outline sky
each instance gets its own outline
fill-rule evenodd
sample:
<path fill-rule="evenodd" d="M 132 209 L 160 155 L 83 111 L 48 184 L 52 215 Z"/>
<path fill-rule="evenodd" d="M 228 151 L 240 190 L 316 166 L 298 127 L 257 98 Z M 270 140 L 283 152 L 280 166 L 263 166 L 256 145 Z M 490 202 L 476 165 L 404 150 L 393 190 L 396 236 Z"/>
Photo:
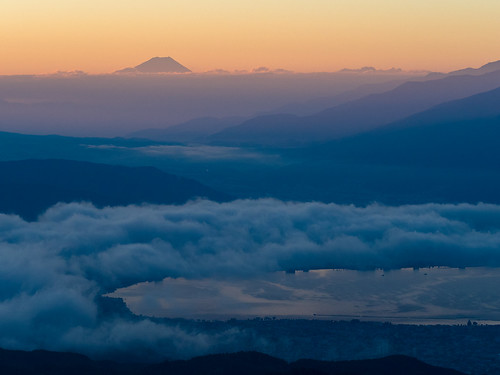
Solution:
<path fill-rule="evenodd" d="M 500 3 L 496 0 L 287 0 L 210 0 L 141 0 L 74 0 L 3 0 L 0 4 L 0 46 L 2 53 L 0 64 L 0 74 L 40 74 L 61 71 L 82 70 L 93 74 L 113 72 L 118 69 L 136 65 L 154 56 L 171 56 L 194 71 L 201 72 L 216 69 L 252 69 L 259 66 L 288 69 L 300 72 L 323 71 L 335 71 L 347 67 L 375 66 L 382 69 L 395 66 L 405 69 L 424 69 L 438 71 L 448 71 L 466 66 L 477 66 L 499 59 L 496 49 L 500 36 Z"/>

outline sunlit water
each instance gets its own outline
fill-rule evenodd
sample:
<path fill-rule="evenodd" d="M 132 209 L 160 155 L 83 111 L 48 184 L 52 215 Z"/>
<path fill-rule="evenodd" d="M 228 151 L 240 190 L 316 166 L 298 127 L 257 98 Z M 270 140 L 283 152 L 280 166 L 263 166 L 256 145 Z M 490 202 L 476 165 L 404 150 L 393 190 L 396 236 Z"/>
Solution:
<path fill-rule="evenodd" d="M 134 313 L 149 316 L 176 318 L 215 319 L 266 317 L 325 319 L 339 320 L 343 319 L 380 320 L 396 323 L 447 324 L 464 323 L 469 319 L 481 323 L 500 324 L 500 270 L 492 268 L 471 268 L 465 269 L 431 268 L 429 269 L 361 272 L 345 270 L 324 270 L 290 273 L 280 272 L 262 275 L 254 279 L 211 279 L 193 280 L 168 278 L 158 283 L 143 283 L 119 290 L 109 296 L 122 297 Z"/>

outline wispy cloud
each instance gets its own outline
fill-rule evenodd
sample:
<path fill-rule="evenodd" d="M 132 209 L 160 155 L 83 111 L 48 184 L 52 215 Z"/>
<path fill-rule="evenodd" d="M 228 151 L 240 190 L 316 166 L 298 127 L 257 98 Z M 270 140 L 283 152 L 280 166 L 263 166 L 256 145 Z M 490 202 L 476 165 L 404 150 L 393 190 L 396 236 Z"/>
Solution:
<path fill-rule="evenodd" d="M 96 149 L 113 149 L 137 152 L 151 156 L 157 156 L 180 157 L 188 159 L 201 160 L 222 160 L 249 159 L 253 161 L 265 160 L 270 161 L 279 159 L 278 155 L 265 154 L 261 152 L 235 147 L 208 146 L 204 145 L 190 145 L 186 146 L 178 145 L 159 145 L 139 147 L 126 147 L 113 145 L 82 145 L 86 147 Z"/>

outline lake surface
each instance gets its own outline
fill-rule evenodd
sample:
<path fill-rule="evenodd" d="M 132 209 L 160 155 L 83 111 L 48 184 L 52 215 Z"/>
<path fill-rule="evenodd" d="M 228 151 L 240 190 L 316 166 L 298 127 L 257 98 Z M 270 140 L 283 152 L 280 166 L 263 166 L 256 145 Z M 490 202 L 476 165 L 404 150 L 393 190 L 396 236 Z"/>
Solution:
<path fill-rule="evenodd" d="M 127 288 L 119 289 L 108 296 L 122 297 L 134 313 L 149 316 L 175 318 L 208 319 L 248 318 L 257 317 L 300 318 L 341 320 L 357 318 L 362 320 L 389 321 L 394 323 L 447 324 L 463 323 L 469 319 L 481 323 L 500 324 L 500 270 L 493 268 L 471 268 L 463 269 L 441 268 L 423 269 L 406 269 L 391 271 L 320 270 L 291 273 L 279 272 L 261 275 L 252 279 L 204 279 L 190 280 L 182 278 L 169 278 L 157 283 L 141 283 Z"/>

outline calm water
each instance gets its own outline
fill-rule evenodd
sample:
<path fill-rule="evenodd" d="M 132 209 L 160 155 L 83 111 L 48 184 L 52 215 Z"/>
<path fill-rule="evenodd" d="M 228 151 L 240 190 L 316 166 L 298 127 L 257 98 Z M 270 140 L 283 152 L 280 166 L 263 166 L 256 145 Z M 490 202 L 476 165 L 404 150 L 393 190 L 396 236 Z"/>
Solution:
<path fill-rule="evenodd" d="M 123 297 L 132 312 L 143 315 L 174 318 L 217 319 L 263 317 L 280 317 L 342 320 L 340 319 L 384 320 L 396 323 L 447 324 L 463 323 L 469 319 L 483 323 L 496 324 L 500 323 L 500 270 L 487 268 L 452 269 L 448 268 L 433 268 L 429 269 L 363 272 L 343 270 L 321 270 L 291 274 L 281 272 L 262 275 L 253 279 L 209 279 L 193 280 L 168 278 L 158 283 L 143 283 L 119 290 L 109 296 Z"/>

